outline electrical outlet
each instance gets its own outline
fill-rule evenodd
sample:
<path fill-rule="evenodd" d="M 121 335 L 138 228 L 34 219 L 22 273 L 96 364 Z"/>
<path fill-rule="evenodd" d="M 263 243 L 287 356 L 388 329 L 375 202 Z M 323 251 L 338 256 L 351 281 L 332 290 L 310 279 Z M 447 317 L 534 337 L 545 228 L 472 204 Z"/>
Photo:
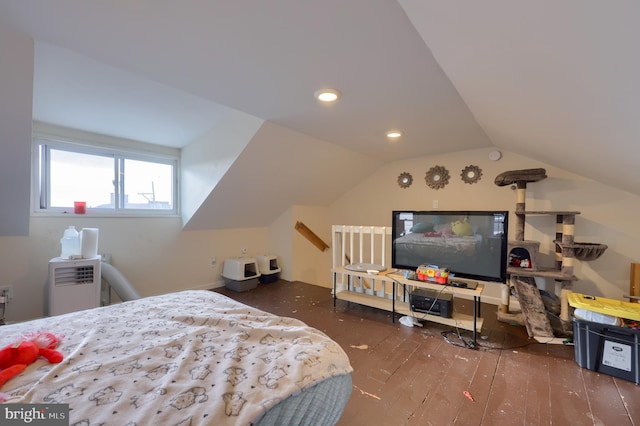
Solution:
<path fill-rule="evenodd" d="M 106 264 L 111 264 L 112 260 L 112 255 L 109 253 L 104 253 L 100 254 L 101 258 L 101 262 L 108 263 Z"/>
<path fill-rule="evenodd" d="M 215 267 L 217 260 L 215 256 L 212 256 L 210 259 L 210 265 L 212 268 Z"/>
<path fill-rule="evenodd" d="M 7 298 L 6 301 L 7 302 L 11 301 L 13 298 L 13 287 L 9 286 L 3 286 L 5 287 L 0 287 L 0 296 L 3 296 Z"/>

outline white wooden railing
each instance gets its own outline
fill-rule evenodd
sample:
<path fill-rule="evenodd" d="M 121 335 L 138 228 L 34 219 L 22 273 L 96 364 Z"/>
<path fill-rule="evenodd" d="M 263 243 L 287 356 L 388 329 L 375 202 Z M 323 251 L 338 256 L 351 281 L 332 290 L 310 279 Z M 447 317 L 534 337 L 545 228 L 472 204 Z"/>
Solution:
<path fill-rule="evenodd" d="M 332 264 L 334 270 L 352 264 L 369 264 L 380 265 L 387 269 L 391 268 L 391 227 L 379 226 L 362 226 L 332 225 Z M 390 284 L 380 279 L 376 279 L 376 274 L 369 277 L 352 281 L 353 290 L 383 297 L 390 297 L 392 292 Z M 340 291 L 346 287 L 347 279 L 347 274 L 337 274 L 337 291 Z"/>

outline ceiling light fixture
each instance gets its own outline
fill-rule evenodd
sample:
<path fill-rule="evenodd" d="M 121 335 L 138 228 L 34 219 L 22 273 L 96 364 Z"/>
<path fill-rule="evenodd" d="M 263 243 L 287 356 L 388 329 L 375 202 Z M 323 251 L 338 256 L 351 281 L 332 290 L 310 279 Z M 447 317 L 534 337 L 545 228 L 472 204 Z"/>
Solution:
<path fill-rule="evenodd" d="M 315 92 L 315 96 L 318 100 L 322 102 L 329 103 L 336 101 L 340 96 L 340 92 L 338 90 L 332 89 L 323 89 Z"/>
<path fill-rule="evenodd" d="M 400 130 L 391 130 L 386 133 L 386 137 L 392 140 L 396 140 L 403 136 L 403 132 Z"/>

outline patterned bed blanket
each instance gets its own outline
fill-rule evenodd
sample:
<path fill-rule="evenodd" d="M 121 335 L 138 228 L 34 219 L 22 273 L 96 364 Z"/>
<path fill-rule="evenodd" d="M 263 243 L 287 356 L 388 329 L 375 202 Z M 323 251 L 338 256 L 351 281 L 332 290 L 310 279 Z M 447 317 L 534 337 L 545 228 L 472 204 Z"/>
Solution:
<path fill-rule="evenodd" d="M 71 424 L 104 425 L 187 425 L 191 424 L 250 425 L 280 401 L 304 391 L 323 380 L 353 372 L 348 359 L 340 346 L 321 332 L 295 319 L 277 316 L 249 307 L 220 294 L 208 291 L 185 291 L 1 327 L 0 347 L 15 342 L 24 332 L 49 331 L 64 336 L 58 348 L 66 357 L 62 363 L 53 365 L 42 359 L 29 366 L 23 373 L 7 382 L 0 391 L 10 395 L 9 403 L 69 403 Z"/>

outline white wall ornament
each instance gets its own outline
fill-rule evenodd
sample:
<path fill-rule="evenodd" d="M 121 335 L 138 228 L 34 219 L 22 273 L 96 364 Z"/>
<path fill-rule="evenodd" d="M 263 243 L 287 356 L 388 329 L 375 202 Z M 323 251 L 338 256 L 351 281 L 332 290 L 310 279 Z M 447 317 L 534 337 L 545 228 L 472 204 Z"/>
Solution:
<path fill-rule="evenodd" d="M 427 185 L 432 189 L 440 189 L 447 185 L 449 181 L 450 176 L 448 171 L 445 167 L 441 166 L 434 166 L 426 172 L 425 180 Z"/>

